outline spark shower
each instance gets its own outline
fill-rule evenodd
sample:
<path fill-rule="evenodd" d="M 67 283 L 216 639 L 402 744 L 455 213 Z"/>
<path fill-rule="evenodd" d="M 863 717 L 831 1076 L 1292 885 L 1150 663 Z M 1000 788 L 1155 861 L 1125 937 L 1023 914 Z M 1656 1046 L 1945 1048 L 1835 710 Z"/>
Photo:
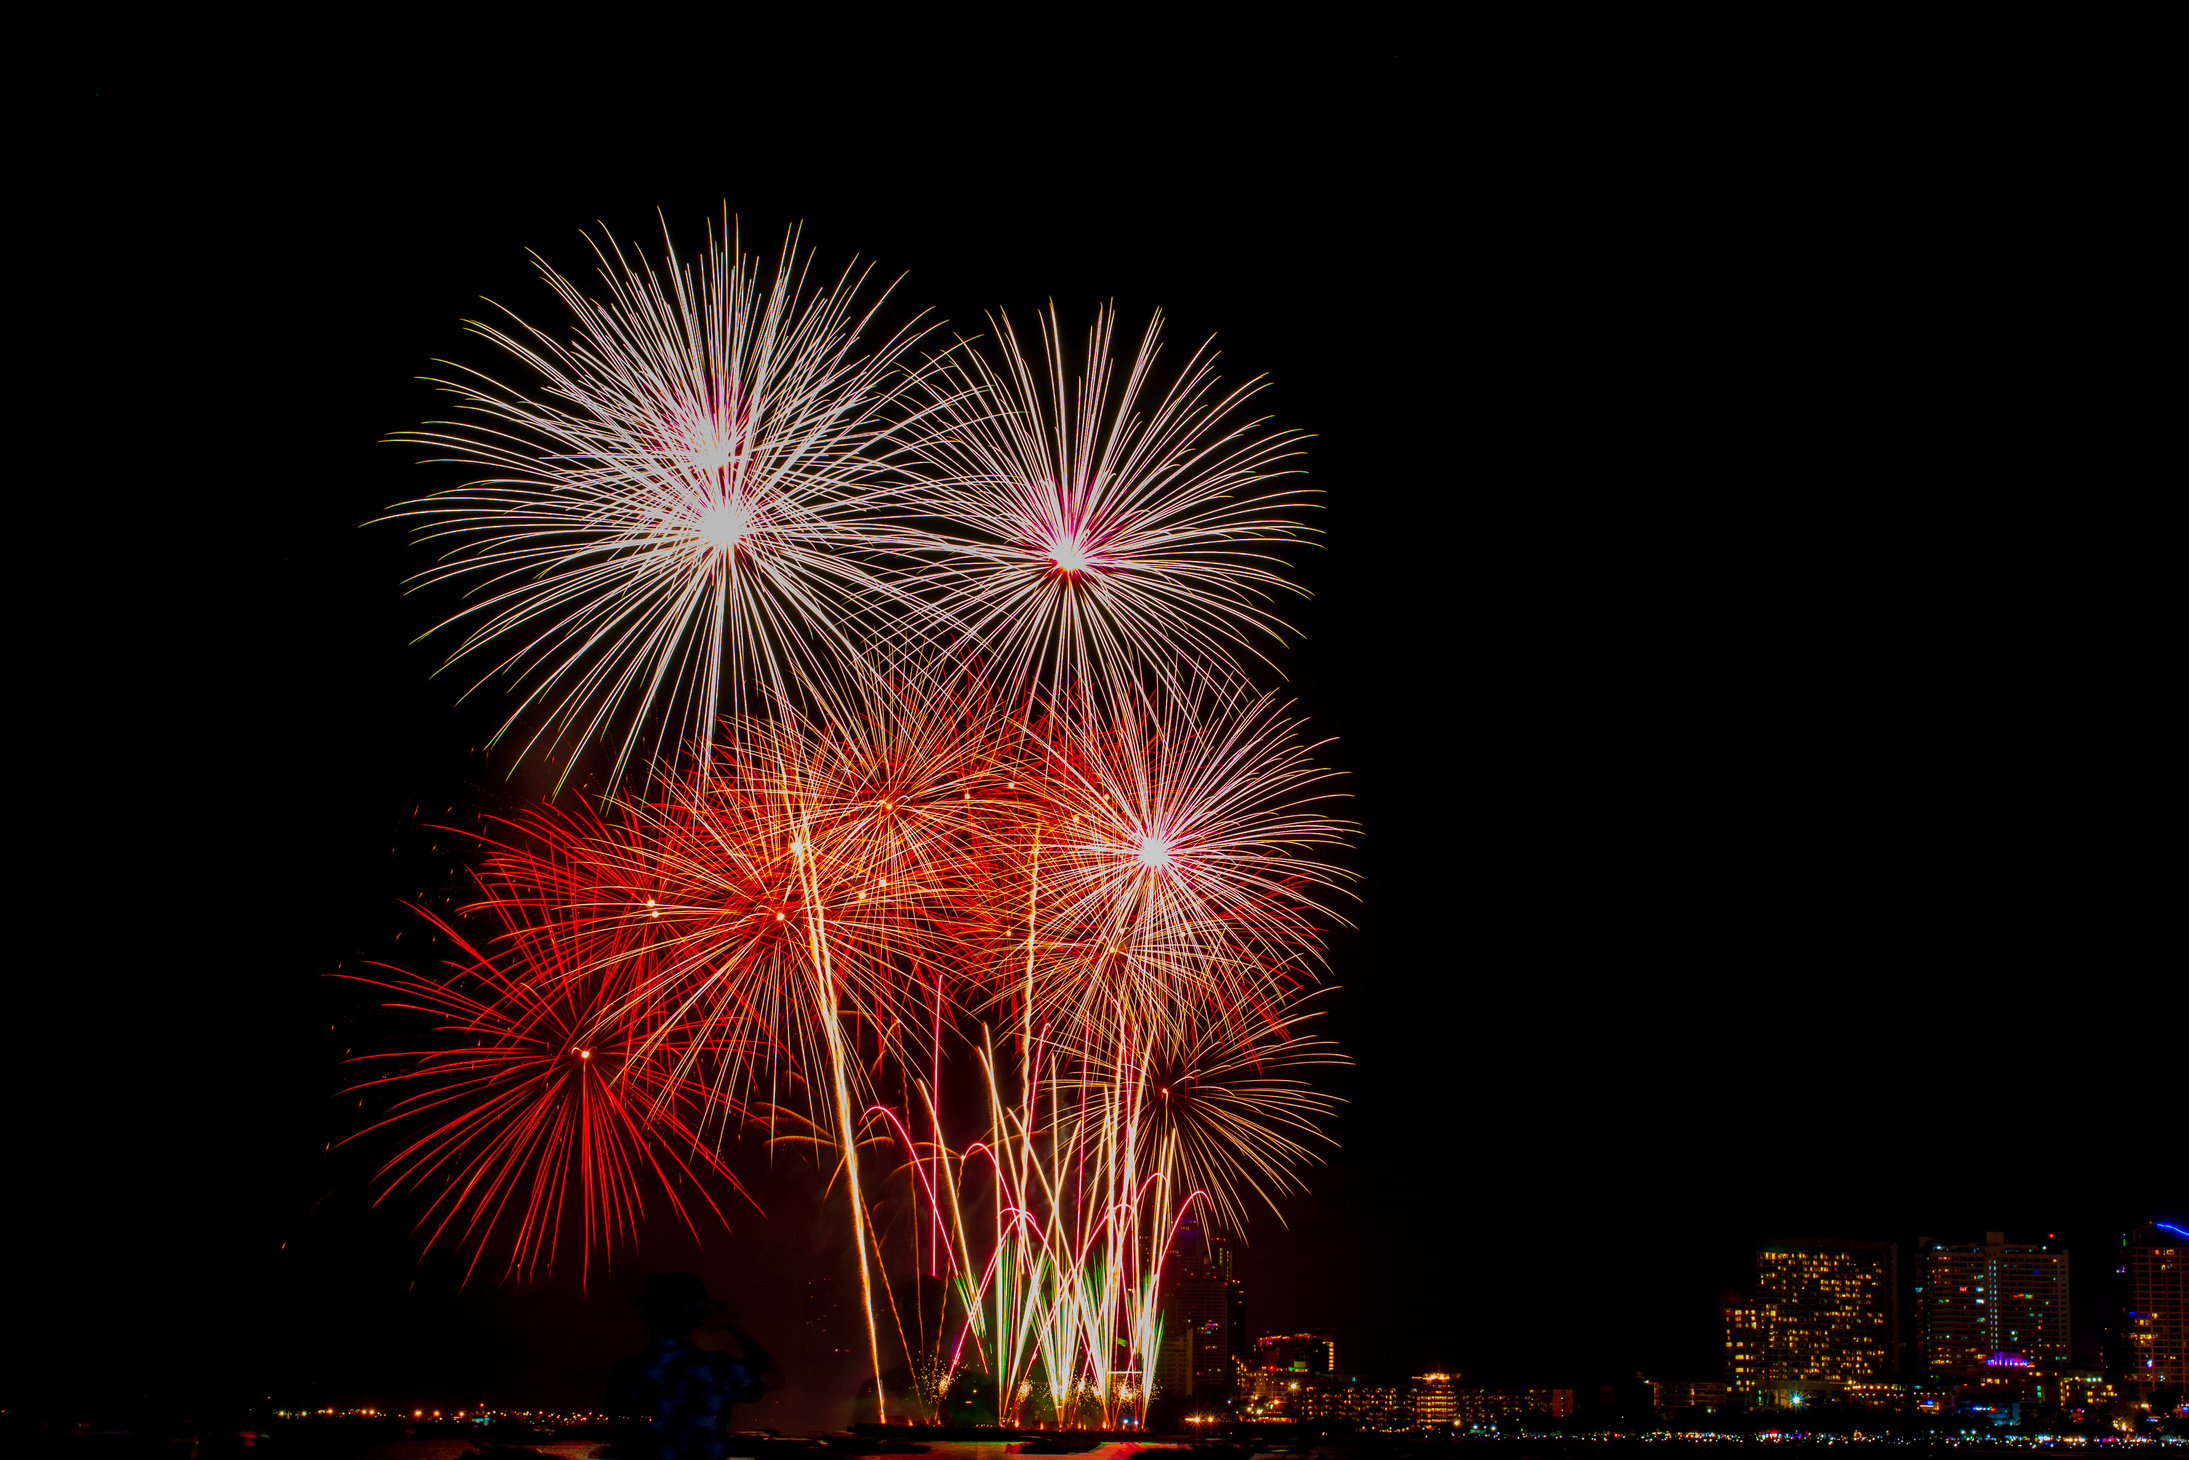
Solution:
<path fill-rule="evenodd" d="M 473 836 L 469 904 L 429 919 L 454 956 L 432 969 L 374 968 L 391 1007 L 422 1016 L 416 1047 L 375 1052 L 361 1087 L 381 1095 L 382 1191 L 418 1202 L 422 1233 L 509 1277 L 598 1259 L 632 1238 L 649 1199 L 698 1229 L 740 1191 L 730 1143 L 747 1131 L 816 1153 L 857 1251 L 877 1416 L 886 1417 L 885 1356 L 903 1352 L 920 1410 L 938 1416 L 961 1375 L 986 1373 L 1006 1425 L 1044 1404 L 1060 1423 L 1139 1421 L 1162 1343 L 1159 1287 L 1182 1222 L 1238 1225 L 1252 1201 L 1276 1205 L 1316 1154 L 1332 1104 L 1305 1076 L 1339 1056 L 1309 1032 L 1344 824 L 1323 810 L 1333 791 L 1281 702 L 1254 686 L 1300 528 L 1294 436 L 1243 416 L 1256 386 L 1222 389 L 1206 346 L 1166 371 L 1157 315 L 1125 354 L 1109 309 L 1074 336 L 1051 307 L 1028 335 L 999 315 L 986 338 L 882 326 L 867 272 L 819 275 L 792 234 L 771 270 L 725 226 L 693 261 L 596 245 L 594 292 L 541 264 L 570 325 L 475 324 L 521 382 L 463 369 L 445 380 L 455 417 L 401 436 L 470 480 L 392 509 L 438 556 L 418 581 L 462 585 L 464 609 L 437 629 L 477 692 L 510 696 L 499 739 L 558 768 L 554 799 L 507 813 Z M 593 746 L 608 766 L 595 798 L 567 784 Z M 874 1200 L 901 1189 L 912 1217 L 876 1227 Z"/>

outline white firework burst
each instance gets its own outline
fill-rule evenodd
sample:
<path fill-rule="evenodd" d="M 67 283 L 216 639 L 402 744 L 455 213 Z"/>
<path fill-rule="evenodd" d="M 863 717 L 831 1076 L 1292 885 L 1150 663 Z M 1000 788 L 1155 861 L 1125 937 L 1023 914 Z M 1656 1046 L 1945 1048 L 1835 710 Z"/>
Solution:
<path fill-rule="evenodd" d="M 541 261 L 544 279 L 575 317 L 567 338 L 522 322 L 471 325 L 535 378 L 518 387 L 466 369 L 460 382 L 437 381 L 459 397 L 465 416 L 397 436 L 485 474 L 467 484 L 393 508 L 444 554 L 417 582 L 464 581 L 474 601 L 440 627 L 465 626 L 451 662 L 482 652 L 491 662 L 480 682 L 508 681 L 517 700 L 496 739 L 537 711 L 524 751 L 615 742 L 611 787 L 646 739 L 670 754 L 686 743 L 708 764 L 717 720 L 758 689 L 774 696 L 842 683 L 860 672 L 873 628 L 867 617 L 897 591 L 879 564 L 896 494 L 888 484 L 900 397 L 923 376 L 903 363 L 919 332 L 909 326 L 861 348 L 887 290 L 863 306 L 867 269 L 816 283 L 792 233 L 770 278 L 726 223 L 694 265 L 668 248 L 664 269 L 593 242 L 602 292 L 597 299 Z"/>
<path fill-rule="evenodd" d="M 1198 695 L 1169 690 L 1141 696 L 1126 710 L 1084 708 L 1056 717 L 1039 737 L 1040 774 L 1049 811 L 1039 859 L 1042 941 L 1059 955 L 1034 996 L 1061 1028 L 1095 1030 L 1120 1006 L 1151 1028 L 1150 1043 L 1168 1048 L 1201 1037 L 1208 1028 L 1263 1029 L 1273 1009 L 1314 978 L 1322 943 L 1318 919 L 1337 919 L 1323 896 L 1348 882 L 1348 873 L 1318 857 L 1346 840 L 1351 828 L 1322 809 L 1337 794 L 1272 697 L 1205 687 Z"/>
<path fill-rule="evenodd" d="M 1193 353 L 1167 390 L 1156 383 L 1162 315 L 1154 315 L 1121 377 L 1112 358 L 1115 310 L 1099 311 L 1075 376 L 1054 307 L 1039 321 L 1040 360 L 1030 361 L 1009 318 L 997 316 L 993 343 L 962 343 L 927 382 L 928 404 L 909 462 L 922 479 L 913 496 L 924 530 L 906 543 L 925 564 L 918 587 L 922 601 L 1017 688 L 1081 686 L 1099 677 L 1119 685 L 1151 670 L 1167 677 L 1188 662 L 1200 673 L 1235 674 L 1234 652 L 1253 649 L 1255 634 L 1282 632 L 1269 603 L 1279 590 L 1295 590 L 1276 551 L 1304 533 L 1290 514 L 1306 504 L 1306 493 L 1275 486 L 1302 437 L 1238 418 L 1258 383 L 1221 390 L 1207 344 Z"/>

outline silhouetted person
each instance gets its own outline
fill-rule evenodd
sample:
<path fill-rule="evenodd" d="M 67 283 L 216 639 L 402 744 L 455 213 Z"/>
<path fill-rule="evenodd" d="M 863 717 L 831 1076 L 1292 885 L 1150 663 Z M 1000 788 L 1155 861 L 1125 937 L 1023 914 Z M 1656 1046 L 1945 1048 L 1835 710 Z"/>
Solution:
<path fill-rule="evenodd" d="M 705 1285 L 695 1273 L 660 1273 L 648 1280 L 639 1301 L 641 1316 L 652 1338 L 644 1352 L 616 1362 L 610 1372 L 606 1406 L 611 1414 L 628 1418 L 635 1425 L 615 1453 L 640 1460 L 720 1460 L 724 1456 L 731 1408 L 781 1385 L 781 1376 L 762 1346 L 730 1320 L 726 1303 L 710 1302 Z M 733 1339 L 739 1352 L 727 1351 Z"/>

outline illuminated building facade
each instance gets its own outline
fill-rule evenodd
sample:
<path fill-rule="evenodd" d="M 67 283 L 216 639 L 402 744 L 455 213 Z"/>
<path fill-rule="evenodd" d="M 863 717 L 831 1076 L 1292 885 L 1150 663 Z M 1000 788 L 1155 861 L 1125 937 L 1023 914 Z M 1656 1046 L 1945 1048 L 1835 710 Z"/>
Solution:
<path fill-rule="evenodd" d="M 1555 1418 L 1570 1416 L 1574 1410 L 1574 1391 L 1570 1389 L 1540 1388 L 1505 1388 L 1476 1386 L 1459 1388 L 1456 1395 L 1457 1421 L 1461 1426 L 1492 1424 L 1501 1419 L 1539 1413 Z"/>
<path fill-rule="evenodd" d="M 1250 1419 L 1295 1418 L 1300 1414 L 1299 1392 L 1303 1377 L 1276 1370 L 1254 1370 L 1242 1374 L 1238 1395 L 1244 1416 Z"/>
<path fill-rule="evenodd" d="M 1265 1334 L 1256 1341 L 1256 1365 L 1260 1370 L 1319 1374 L 1336 1372 L 1334 1335 L 1328 1332 L 1310 1332 L 1289 1335 Z"/>
<path fill-rule="evenodd" d="M 1432 1373 L 1415 1377 L 1411 1387 L 1411 1416 L 1415 1428 L 1423 1429 L 1448 1426 L 1459 1422 L 1458 1375 L 1439 1373 Z"/>
<path fill-rule="evenodd" d="M 1312 1375 L 1297 1381 L 1301 1386 L 1291 1401 L 1299 1418 L 1307 1420 L 1346 1423 L 1363 1430 L 1400 1430 L 1411 1424 L 1412 1410 L 1409 1389 L 1394 1385 L 1362 1383 L 1356 1376 Z"/>
<path fill-rule="evenodd" d="M 1345 1424 L 1361 1430 L 1386 1432 L 1439 1429 L 1490 1424 L 1507 1417 L 1539 1413 L 1558 1419 L 1574 1412 L 1572 1389 L 1462 1387 L 1459 1374 L 1433 1373 L 1414 1377 L 1402 1385 L 1363 1383 L 1357 1376 L 1270 1369 L 1257 1372 L 1249 1405 L 1250 1416 Z"/>
<path fill-rule="evenodd" d="M 1974 1379 L 1995 1368 L 2064 1364 L 2069 1358 L 2069 1254 L 2050 1243 L 2011 1244 L 2002 1233 L 1992 1232 L 1979 1244 L 1935 1245 L 1923 1254 L 1923 1272 L 1916 1293 L 1920 1307 L 1925 1357 L 1933 1375 Z"/>
<path fill-rule="evenodd" d="M 2070 1414 L 2113 1403 L 2119 1396 L 2114 1387 L 2097 1369 L 2066 1368 L 2042 1371 L 2033 1376 L 2029 1389 L 2030 1397 L 2039 1404 L 2055 1403 Z"/>
<path fill-rule="evenodd" d="M 2123 1326 L 2126 1356 L 2122 1387 L 2139 1400 L 2148 1400 L 2148 1391 L 2160 1385 L 2189 1385 L 2189 1313 L 2185 1313 L 2183 1274 L 2189 1263 L 2189 1231 L 2169 1223 L 2155 1222 L 2122 1236 L 2122 1268 L 2126 1298 Z"/>
<path fill-rule="evenodd" d="M 1653 1403 L 1655 1407 L 1670 1412 L 1693 1408 L 1711 1411 L 1729 1407 L 1732 1402 L 1732 1393 L 1728 1384 L 1721 1382 L 1665 1381 L 1653 1384 Z"/>
<path fill-rule="evenodd" d="M 1728 1387 L 1749 1402 L 1788 1405 L 1857 1382 L 1875 1382 L 1891 1378 L 1897 1342 L 1897 1247 L 1892 1242 L 1822 1240 L 1772 1245 L 1758 1252 L 1753 1292 L 1729 1304 L 1725 1313 Z"/>

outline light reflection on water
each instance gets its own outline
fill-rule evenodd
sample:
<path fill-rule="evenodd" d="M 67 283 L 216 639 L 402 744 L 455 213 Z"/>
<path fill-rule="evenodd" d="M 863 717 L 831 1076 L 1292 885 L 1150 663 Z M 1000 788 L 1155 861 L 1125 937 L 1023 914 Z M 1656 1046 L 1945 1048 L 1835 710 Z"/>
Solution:
<path fill-rule="evenodd" d="M 922 1441 L 927 1447 L 930 1460 L 1008 1460 L 1016 1460 L 1016 1446 L 1002 1442 L 972 1441 Z M 1065 1457 L 1038 1457 L 1038 1460 L 1125 1460 L 1140 1451 L 1151 1451 L 1159 1455 L 1171 1447 L 1127 1441 L 1102 1443 L 1089 1450 Z M 870 1460 L 919 1460 L 919 1457 L 870 1457 Z"/>
<path fill-rule="evenodd" d="M 455 1460 L 474 1451 L 474 1441 L 460 1438 L 438 1438 L 385 1444 L 376 1453 L 380 1460 Z M 1017 1460 L 1015 1442 L 987 1441 L 920 1441 L 926 1445 L 928 1460 Z M 1138 1452 L 1147 1451 L 1158 1457 L 1173 1446 L 1126 1441 L 1104 1443 L 1069 1457 L 1045 1457 L 1045 1460 L 1128 1460 Z M 561 1460 L 590 1460 L 597 1450 L 606 1449 L 606 1442 L 592 1440 L 546 1441 L 528 1447 Z M 825 1451 L 814 1451 L 811 1460 L 852 1460 L 852 1457 L 834 1457 Z M 857 1457 L 857 1460 L 922 1460 L 917 1456 L 901 1457 Z"/>
<path fill-rule="evenodd" d="M 476 1442 L 462 1438 L 435 1438 L 388 1443 L 368 1453 L 378 1460 L 453 1460 L 476 1451 Z M 547 1441 L 528 1447 L 546 1455 L 559 1457 L 563 1460 L 590 1460 L 596 1451 L 606 1447 L 606 1442 L 594 1440 L 577 1441 Z"/>

